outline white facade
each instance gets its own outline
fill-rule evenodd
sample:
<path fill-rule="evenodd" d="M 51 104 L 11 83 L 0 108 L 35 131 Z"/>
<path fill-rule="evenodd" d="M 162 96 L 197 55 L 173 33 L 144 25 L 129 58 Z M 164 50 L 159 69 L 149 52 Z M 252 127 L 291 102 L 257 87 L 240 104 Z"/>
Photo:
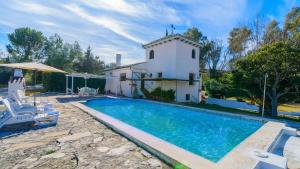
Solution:
<path fill-rule="evenodd" d="M 175 93 L 175 101 L 180 102 L 199 102 L 199 92 L 200 88 L 199 73 L 199 44 L 189 40 L 181 35 L 177 34 L 175 35 L 171 35 L 142 46 L 145 48 L 145 62 L 125 66 L 121 66 L 113 69 L 106 70 L 106 84 L 105 91 L 111 93 L 120 94 L 131 98 L 135 87 L 141 95 L 143 95 L 140 89 L 141 87 L 141 74 L 144 74 L 144 88 L 150 91 L 158 87 L 162 88 L 164 90 L 174 89 Z M 124 79 L 124 74 L 126 74 L 126 79 Z M 193 80 L 193 84 L 189 83 Z M 120 76 L 123 76 L 122 80 Z"/>

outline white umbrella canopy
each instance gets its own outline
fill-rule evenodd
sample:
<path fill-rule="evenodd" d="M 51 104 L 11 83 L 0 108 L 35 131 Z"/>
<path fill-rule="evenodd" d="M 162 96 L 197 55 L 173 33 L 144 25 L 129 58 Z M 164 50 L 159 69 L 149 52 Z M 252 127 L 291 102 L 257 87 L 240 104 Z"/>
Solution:
<path fill-rule="evenodd" d="M 35 77 L 35 86 L 36 84 L 36 73 L 37 71 L 44 72 L 61 73 L 67 74 L 65 73 L 68 73 L 64 71 L 47 65 L 41 63 L 33 62 L 25 62 L 23 63 L 14 63 L 4 64 L 0 64 L 0 67 L 6 67 L 16 69 L 30 70 L 34 71 Z M 36 101 L 35 94 L 33 94 L 34 98 L 34 106 L 36 106 Z"/>
<path fill-rule="evenodd" d="M 4 64 L 0 64 L 0 67 L 5 67 L 17 69 L 30 70 L 35 71 L 48 72 L 65 73 L 63 74 L 68 73 L 64 71 L 47 65 L 41 63 L 33 62 L 25 62 L 23 63 L 14 63 Z"/>

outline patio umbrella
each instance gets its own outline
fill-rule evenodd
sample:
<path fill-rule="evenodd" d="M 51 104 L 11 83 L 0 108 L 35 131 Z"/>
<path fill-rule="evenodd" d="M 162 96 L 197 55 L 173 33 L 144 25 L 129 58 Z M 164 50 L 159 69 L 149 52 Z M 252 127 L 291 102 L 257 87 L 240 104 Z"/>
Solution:
<path fill-rule="evenodd" d="M 14 63 L 4 64 L 0 64 L 1 67 L 7 67 L 17 69 L 30 70 L 35 71 L 48 72 L 65 73 L 66 73 L 65 71 L 49 66 L 41 63 L 33 62 L 26 62 L 22 63 Z"/>
<path fill-rule="evenodd" d="M 23 63 L 14 63 L 4 64 L 0 64 L 0 67 L 6 67 L 16 69 L 30 70 L 34 71 L 35 77 L 35 86 L 36 84 L 36 73 L 37 71 L 44 72 L 62 73 L 68 73 L 64 71 L 47 65 L 41 63 L 35 62 L 25 62 Z M 33 95 L 34 97 L 34 105 L 36 104 L 35 99 L 35 95 Z"/>

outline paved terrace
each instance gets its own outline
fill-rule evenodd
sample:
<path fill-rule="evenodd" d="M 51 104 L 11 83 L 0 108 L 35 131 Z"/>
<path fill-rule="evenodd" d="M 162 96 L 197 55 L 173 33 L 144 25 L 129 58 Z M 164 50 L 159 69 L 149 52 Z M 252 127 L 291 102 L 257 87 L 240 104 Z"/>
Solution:
<path fill-rule="evenodd" d="M 74 107 L 63 100 L 57 101 L 55 96 L 39 97 L 38 100 L 46 100 L 51 101 L 54 105 L 61 113 L 58 125 L 54 127 L 50 127 L 36 130 L 30 130 L 14 136 L 0 139 L 0 169 L 13 168 L 80 168 L 113 169 L 135 168 L 152 169 L 166 169 L 171 168 L 164 163 L 113 131 L 94 119 L 89 115 Z"/>

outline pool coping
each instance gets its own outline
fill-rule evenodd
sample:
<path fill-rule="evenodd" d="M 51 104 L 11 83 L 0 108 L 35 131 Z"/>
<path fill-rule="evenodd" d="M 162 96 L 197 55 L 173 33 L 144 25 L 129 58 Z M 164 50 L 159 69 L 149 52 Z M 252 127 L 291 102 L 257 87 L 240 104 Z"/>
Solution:
<path fill-rule="evenodd" d="M 219 168 L 228 168 L 232 169 L 249 168 L 253 168 L 258 162 L 258 160 L 250 157 L 250 152 L 255 149 L 259 149 L 261 150 L 268 151 L 273 144 L 280 135 L 285 127 L 284 123 L 274 122 L 269 121 L 264 124 L 260 128 L 245 139 L 228 153 L 221 159 L 216 163 L 213 162 L 193 153 L 176 146 L 148 133 L 127 124 L 119 120 L 105 114 L 101 112 L 88 107 L 81 103 L 85 102 L 83 101 L 71 102 L 71 104 L 86 112 L 96 119 L 137 144 L 166 162 L 167 163 L 173 166 L 178 163 L 182 163 L 190 168 L 197 169 L 212 168 L 210 169 Z M 231 114 L 224 112 L 215 111 L 211 110 L 167 103 L 157 102 L 163 104 L 168 104 L 176 106 L 181 107 L 189 108 L 197 110 L 203 110 L 214 113 L 218 114 L 220 113 L 225 115 L 241 117 L 249 119 L 247 115 L 239 115 Z M 256 117 L 252 119 L 259 120 L 263 120 Z"/>

